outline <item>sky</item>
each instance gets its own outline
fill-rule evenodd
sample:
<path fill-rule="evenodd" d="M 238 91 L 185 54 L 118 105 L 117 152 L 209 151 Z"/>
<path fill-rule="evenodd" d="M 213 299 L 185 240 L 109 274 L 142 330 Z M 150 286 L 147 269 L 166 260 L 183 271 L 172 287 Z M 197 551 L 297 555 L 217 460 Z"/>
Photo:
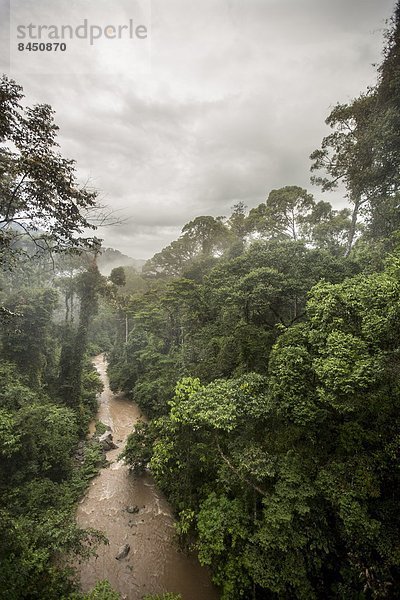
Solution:
<path fill-rule="evenodd" d="M 80 182 L 99 190 L 99 201 L 113 211 L 110 224 L 97 232 L 105 244 L 134 258 L 147 259 L 177 238 L 184 224 L 199 215 L 229 216 L 232 206 L 241 201 L 250 209 L 264 201 L 271 189 L 298 184 L 337 207 L 345 206 L 344 192 L 325 193 L 310 184 L 310 153 L 320 145 L 322 138 L 330 132 L 324 121 L 336 102 L 347 102 L 376 82 L 376 65 L 381 61 L 385 23 L 393 11 L 395 0 L 200 0 L 10 0 L 0 0 L 1 69 L 23 86 L 27 104 L 48 103 L 55 109 L 62 155 L 76 160 Z M 16 26 L 35 24 L 79 26 L 85 21 L 103 30 L 106 24 L 132 24 L 129 34 L 141 25 L 140 36 L 128 37 L 128 29 L 121 30 L 121 39 L 82 39 L 67 39 L 65 52 L 30 52 L 17 50 Z"/>

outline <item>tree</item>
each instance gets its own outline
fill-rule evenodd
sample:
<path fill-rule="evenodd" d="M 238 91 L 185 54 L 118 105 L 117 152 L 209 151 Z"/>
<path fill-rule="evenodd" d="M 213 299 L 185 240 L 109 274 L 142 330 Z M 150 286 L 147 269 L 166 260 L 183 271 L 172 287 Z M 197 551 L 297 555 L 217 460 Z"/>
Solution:
<path fill-rule="evenodd" d="M 64 331 L 64 337 L 60 360 L 59 389 L 62 398 L 66 405 L 78 409 L 81 400 L 82 384 L 82 376 L 84 364 L 84 358 L 87 344 L 90 322 L 97 311 L 98 301 L 98 297 L 104 286 L 104 278 L 100 275 L 94 258 L 86 271 L 78 275 L 76 286 L 78 295 L 80 302 L 79 321 L 77 325 L 76 331 L 67 325 Z"/>
<path fill-rule="evenodd" d="M 107 580 L 103 580 L 98 582 L 92 590 L 87 594 L 80 598 L 75 599 L 77 600 L 121 600 L 120 594 L 113 589 Z"/>
<path fill-rule="evenodd" d="M 126 282 L 126 277 L 124 267 L 120 266 L 122 267 L 119 267 L 113 268 L 109 277 L 110 281 L 115 285 L 121 287 L 125 286 Z"/>
<path fill-rule="evenodd" d="M 334 210 L 329 202 L 319 201 L 314 207 L 311 213 L 304 218 L 302 229 L 307 242 L 318 248 L 325 249 L 334 255 L 340 255 L 345 253 L 351 224 L 351 213 L 350 209 L 346 208 L 339 210 Z"/>
<path fill-rule="evenodd" d="M 399 167 L 400 163 L 400 44 L 400 3 L 397 1 L 391 24 L 386 36 L 387 42 L 384 51 L 384 59 L 378 70 L 378 84 L 376 92 L 376 101 L 375 118 L 372 122 L 374 143 L 374 171 L 375 195 L 381 197 L 392 196 L 400 191 Z"/>
<path fill-rule="evenodd" d="M 389 238 L 397 228 L 397 218 L 398 194 L 400 190 L 399 168 L 400 164 L 400 107 L 399 103 L 400 75 L 400 4 L 397 2 L 391 25 L 386 35 L 387 41 L 383 60 L 378 70 L 378 83 L 349 104 L 337 104 L 325 121 L 335 131 L 323 139 L 321 148 L 312 153 L 312 171 L 325 170 L 329 177 L 313 176 L 313 182 L 322 185 L 323 190 L 333 189 L 340 180 L 344 183 L 349 199 L 353 206 L 352 223 L 349 233 L 346 255 L 350 252 L 355 238 L 357 218 L 361 211 L 367 216 L 370 226 L 370 234 L 375 238 Z"/>
<path fill-rule="evenodd" d="M 289 239 L 297 240 L 301 235 L 301 230 L 305 218 L 313 208 L 315 204 L 312 196 L 304 189 L 297 186 L 287 186 L 283 188 L 272 190 L 269 195 L 265 204 L 261 204 L 256 208 L 251 210 L 248 219 L 248 226 L 251 231 L 255 231 L 268 238 Z"/>
<path fill-rule="evenodd" d="M 200 216 L 191 221 L 184 226 L 182 230 L 183 237 L 187 238 L 192 244 L 194 255 L 202 254 L 206 256 L 215 253 L 220 253 L 227 246 L 229 238 L 229 233 L 221 218 L 216 218 L 209 216 Z"/>
<path fill-rule="evenodd" d="M 154 255 L 143 267 L 143 274 L 149 276 L 179 276 L 195 261 L 199 259 L 210 258 L 222 254 L 229 246 L 232 241 L 231 234 L 220 218 L 216 218 L 209 216 L 200 216 L 183 226 L 181 236 L 160 252 Z"/>
<path fill-rule="evenodd" d="M 371 192 L 370 185 L 373 168 L 373 143 L 371 134 L 370 125 L 375 105 L 375 93 L 371 91 L 356 99 L 350 104 L 337 104 L 326 119 L 326 123 L 335 131 L 323 139 L 321 149 L 315 150 L 310 157 L 312 161 L 311 172 L 325 170 L 329 177 L 313 176 L 312 182 L 322 186 L 323 191 L 331 190 L 337 187 L 339 182 L 343 182 L 347 190 L 349 199 L 353 206 L 351 226 L 349 230 L 346 257 L 350 252 L 355 238 L 357 221 L 360 210 L 371 198 Z"/>
<path fill-rule="evenodd" d="M 243 202 L 239 202 L 232 207 L 232 213 L 228 219 L 227 224 L 231 232 L 243 243 L 247 234 L 246 217 L 246 207 Z"/>
<path fill-rule="evenodd" d="M 193 260 L 196 255 L 191 242 L 187 236 L 181 236 L 179 239 L 172 242 L 160 252 L 155 254 L 151 259 L 146 262 L 143 268 L 143 275 L 149 277 L 158 277 L 163 276 L 170 277 L 179 276 L 187 265 Z"/>
<path fill-rule="evenodd" d="M 8 299 L 6 307 L 12 315 L 4 324 L 2 339 L 2 352 L 6 360 L 11 360 L 17 364 L 21 372 L 27 374 L 30 382 L 33 387 L 39 388 L 44 382 L 49 362 L 53 361 L 51 337 L 54 332 L 52 317 L 58 301 L 57 293 L 50 289 L 35 290 L 26 288 L 18 291 L 15 296 Z"/>
<path fill-rule="evenodd" d="M 399 213 L 398 209 L 400 189 L 400 104 L 399 100 L 400 94 L 400 3 L 397 2 L 391 25 L 387 33 L 387 42 L 384 51 L 384 59 L 378 70 L 378 82 L 375 95 L 375 110 L 370 124 L 373 153 L 373 168 L 371 185 L 372 191 L 369 204 L 369 234 L 375 239 L 385 239 L 390 241 L 389 250 L 397 244 L 396 232 L 399 228 Z"/>
<path fill-rule="evenodd" d="M 44 104 L 24 109 L 21 104 L 23 96 L 22 88 L 4 75 L 0 81 L 0 141 L 2 145 L 0 149 L 0 256 L 5 266 L 20 252 L 37 253 L 76 250 L 95 245 L 96 239 L 82 236 L 84 229 L 95 229 L 88 219 L 87 212 L 96 206 L 96 192 L 81 187 L 77 184 L 74 161 L 63 158 L 57 150 L 56 136 L 58 128 L 54 122 L 54 113 L 49 105 Z M 30 248 L 24 248 L 24 241 L 27 237 L 33 243 Z"/>

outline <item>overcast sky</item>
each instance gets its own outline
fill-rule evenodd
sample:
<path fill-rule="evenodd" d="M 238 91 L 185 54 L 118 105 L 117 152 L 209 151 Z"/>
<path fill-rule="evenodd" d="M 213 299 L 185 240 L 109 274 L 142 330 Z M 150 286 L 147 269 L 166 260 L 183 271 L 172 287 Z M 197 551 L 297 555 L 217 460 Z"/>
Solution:
<path fill-rule="evenodd" d="M 130 19 L 149 28 L 147 40 L 100 40 L 91 47 L 70 41 L 62 57 L 40 55 L 42 73 L 30 67 L 28 52 L 15 57 L 15 30 L 11 31 L 12 64 L 3 66 L 24 88 L 28 103 L 47 102 L 55 108 L 62 153 L 77 160 L 80 177 L 99 189 L 101 201 L 116 210 L 127 222 L 99 231 L 104 243 L 133 257 L 146 259 L 178 236 L 183 224 L 200 215 L 228 216 L 233 205 L 241 200 L 250 208 L 265 200 L 269 190 L 287 185 L 303 185 L 321 199 L 321 192 L 309 183 L 309 156 L 328 132 L 324 121 L 334 103 L 349 101 L 376 81 L 375 63 L 380 62 L 385 21 L 392 13 L 395 0 L 200 0 L 114 0 L 105 3 L 99 0 L 11 0 L 12 25 L 23 23 L 36 11 L 30 22 L 45 22 L 45 14 L 61 22 L 79 24 L 86 15 L 93 22 L 125 23 Z M 339 195 L 323 195 L 337 206 L 344 205 Z M 7 18 L 3 18 L 2 39 L 7 38 Z M 7 17 L 6 0 L 1 0 L 2 17 Z M 48 74 L 42 66 L 48 59 Z"/>

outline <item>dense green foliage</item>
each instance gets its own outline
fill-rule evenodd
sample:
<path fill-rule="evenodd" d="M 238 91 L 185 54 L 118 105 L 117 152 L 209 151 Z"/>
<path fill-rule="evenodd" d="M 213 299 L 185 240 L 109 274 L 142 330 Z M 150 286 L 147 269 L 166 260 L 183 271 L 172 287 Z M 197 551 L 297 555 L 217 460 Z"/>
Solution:
<path fill-rule="evenodd" d="M 196 549 L 201 563 L 209 565 L 224 600 L 254 599 L 399 598 L 400 589 L 400 523 L 397 502 L 400 491 L 398 459 L 400 448 L 400 249 L 399 245 L 400 99 L 400 4 L 394 16 L 376 86 L 347 105 L 337 105 L 326 120 L 332 131 L 312 155 L 314 179 L 326 191 L 344 182 L 351 208 L 337 211 L 296 185 L 270 191 L 266 201 L 248 213 L 239 203 L 229 218 L 198 217 L 183 228 L 181 237 L 152 258 L 142 271 L 149 288 L 129 295 L 124 304 L 131 325 L 126 343 L 121 334 L 110 355 L 110 375 L 113 386 L 127 391 L 154 420 L 137 427 L 128 440 L 123 458 L 138 471 L 148 465 L 174 507 L 178 518 L 177 531 L 183 544 Z"/>
<path fill-rule="evenodd" d="M 191 374 L 207 381 L 253 370 L 266 373 L 269 353 L 281 330 L 302 319 L 308 290 L 321 278 L 334 283 L 359 270 L 356 263 L 331 254 L 323 248 L 308 248 L 304 241 L 275 240 L 256 241 L 237 257 L 222 256 L 214 266 L 208 264 L 208 274 L 202 274 L 206 267 L 198 262 L 190 266 L 182 278 L 166 282 L 139 296 L 132 296 L 128 309 L 132 330 L 125 346 L 121 337 L 111 355 L 111 386 L 129 391 L 151 416 L 164 413 L 167 400 L 171 397 L 179 375 Z"/>
<path fill-rule="evenodd" d="M 78 408 L 64 401 L 58 383 L 59 358 L 61 353 L 62 338 L 57 320 L 51 317 L 57 306 L 57 294 L 52 286 L 35 291 L 25 288 L 18 290 L 14 287 L 11 296 L 4 295 L 5 306 L 10 308 L 10 315 L 3 326 L 0 375 L 0 480 L 1 548 L 0 597 L 9 599 L 34 598 L 59 598 L 73 587 L 68 557 L 78 554 L 83 557 L 89 554 L 94 543 L 102 542 L 102 536 L 94 531 L 80 531 L 74 523 L 75 504 L 102 462 L 101 448 L 93 443 L 86 443 L 81 460 L 75 457 L 81 431 L 86 431 L 87 422 L 96 407 L 95 398 L 101 387 L 100 380 L 86 359 L 80 383 L 81 393 Z"/>
<path fill-rule="evenodd" d="M 82 441 L 96 407 L 96 397 L 102 386 L 87 354 L 89 327 L 96 310 L 98 294 L 108 287 L 98 272 L 93 256 L 80 253 L 96 246 L 94 240 L 81 237 L 82 229 L 89 226 L 86 210 L 95 206 L 95 194 L 76 185 L 73 161 L 64 160 L 56 151 L 56 132 L 51 109 L 46 105 L 24 110 L 21 105 L 22 89 L 4 76 L 0 83 L 0 190 L 0 256 L 4 268 L 0 277 L 0 539 L 0 598 L 7 600 L 38 599 L 57 600 L 75 593 L 72 564 L 76 557 L 84 558 L 93 553 L 97 544 L 106 541 L 100 532 L 79 529 L 73 521 L 76 503 L 104 460 L 99 443 Z"/>
<path fill-rule="evenodd" d="M 167 593 L 163 594 L 151 595 L 147 595 L 142 599 L 145 600 L 181 600 L 181 596 L 179 595 L 174 594 L 170 593 Z"/>
<path fill-rule="evenodd" d="M 254 584 L 260 598 L 264 589 L 284 598 L 349 597 L 358 590 L 370 590 L 379 597 L 389 594 L 398 577 L 399 549 L 397 535 L 400 526 L 396 498 L 400 483 L 397 462 L 399 446 L 399 385 L 398 374 L 400 303 L 399 261 L 394 261 L 384 273 L 347 279 L 341 284 L 322 283 L 314 287 L 307 308 L 308 320 L 286 329 L 271 352 L 267 377 L 252 373 L 203 385 L 195 378 L 184 378 L 179 382 L 167 416 L 152 422 L 146 436 L 154 441 L 150 468 L 176 507 L 180 517 L 179 530 L 182 534 L 195 533 L 200 561 L 213 567 L 216 582 L 223 588 L 223 598 L 240 598 Z M 147 461 L 148 448 L 139 430 L 133 437 L 125 453 L 138 460 L 139 451 Z"/>
<path fill-rule="evenodd" d="M 83 597 L 82 600 L 120 600 L 120 595 L 111 588 L 110 584 L 106 581 L 100 581 L 93 589 L 93 590 Z"/>
<path fill-rule="evenodd" d="M 42 391 L 33 391 L 17 373 L 14 365 L 3 363 L 0 372 L 1 389 L 0 398 L 1 465 L 0 472 L 2 538 L 0 551 L 1 557 L 0 598 L 59 598 L 68 586 L 69 569 L 67 562 L 62 570 L 56 569 L 53 563 L 55 556 L 65 555 L 70 552 L 87 555 L 93 542 L 103 539 L 95 532 L 85 532 L 76 528 L 72 519 L 75 503 L 85 489 L 88 479 L 96 473 L 96 467 L 101 459 L 100 449 L 95 446 L 86 446 L 83 466 L 75 465 L 74 455 L 78 438 L 77 415 L 70 409 L 50 400 Z M 95 395 L 98 386 L 89 393 Z"/>

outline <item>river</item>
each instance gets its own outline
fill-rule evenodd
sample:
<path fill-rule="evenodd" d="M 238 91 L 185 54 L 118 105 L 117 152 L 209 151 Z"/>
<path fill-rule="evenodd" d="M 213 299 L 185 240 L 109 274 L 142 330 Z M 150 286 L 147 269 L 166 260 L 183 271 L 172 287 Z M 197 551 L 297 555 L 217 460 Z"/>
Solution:
<path fill-rule="evenodd" d="M 96 552 L 99 556 L 79 565 L 78 570 L 83 591 L 87 591 L 100 580 L 107 579 L 125 600 L 141 600 L 144 594 L 170 592 L 181 593 L 183 600 L 218 600 L 218 594 L 211 582 L 209 572 L 198 564 L 196 557 L 190 557 L 179 551 L 174 535 L 174 521 L 171 508 L 149 474 L 135 477 L 117 457 L 134 425 L 141 419 L 141 412 L 137 405 L 120 394 L 112 394 L 107 375 L 107 363 L 101 354 L 93 362 L 102 379 L 104 389 L 99 399 L 98 419 L 111 427 L 114 439 L 119 448 L 108 452 L 107 456 L 110 466 L 102 469 L 99 474 L 91 483 L 77 510 L 77 522 L 82 528 L 92 527 L 104 532 L 110 542 L 107 546 L 101 545 Z M 126 544 L 130 544 L 130 551 L 126 558 L 119 560 L 115 558 L 120 547 Z M 131 506 L 139 506 L 139 513 L 131 514 L 126 509 Z"/>

